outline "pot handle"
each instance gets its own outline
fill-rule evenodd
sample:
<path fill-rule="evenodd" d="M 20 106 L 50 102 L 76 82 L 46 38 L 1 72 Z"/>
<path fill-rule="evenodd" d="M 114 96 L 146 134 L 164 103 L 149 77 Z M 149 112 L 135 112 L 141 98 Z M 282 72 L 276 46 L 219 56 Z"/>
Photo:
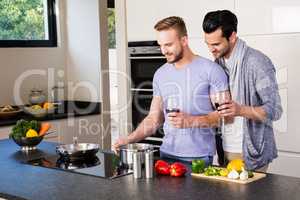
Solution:
<path fill-rule="evenodd" d="M 60 146 L 57 146 L 56 148 L 56 152 L 60 155 L 64 157 L 68 156 L 68 154 L 67 150 L 66 150 Z"/>

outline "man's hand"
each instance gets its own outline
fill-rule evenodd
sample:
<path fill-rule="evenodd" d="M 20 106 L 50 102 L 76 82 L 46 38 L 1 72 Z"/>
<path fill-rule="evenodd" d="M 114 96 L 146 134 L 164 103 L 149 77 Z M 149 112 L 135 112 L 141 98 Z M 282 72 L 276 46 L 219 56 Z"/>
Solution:
<path fill-rule="evenodd" d="M 192 127 L 192 116 L 189 115 L 185 113 L 181 112 L 172 112 L 167 114 L 168 118 L 168 119 L 172 126 L 176 127 L 177 128 L 187 128 Z"/>
<path fill-rule="evenodd" d="M 121 146 L 129 144 L 130 142 L 128 138 L 129 137 L 121 137 L 119 138 L 118 138 L 116 142 L 112 145 L 112 150 L 117 154 Z"/>
<path fill-rule="evenodd" d="M 231 102 L 222 105 L 218 107 L 218 113 L 223 117 L 232 117 L 239 116 L 254 120 L 264 122 L 262 121 L 266 120 L 266 115 L 267 115 L 262 106 L 249 106 L 241 105 L 233 101 L 229 101 Z"/>
<path fill-rule="evenodd" d="M 242 106 L 236 102 L 235 101 L 231 101 L 218 107 L 218 111 L 221 116 L 224 117 L 230 117 L 241 116 L 241 112 Z"/>

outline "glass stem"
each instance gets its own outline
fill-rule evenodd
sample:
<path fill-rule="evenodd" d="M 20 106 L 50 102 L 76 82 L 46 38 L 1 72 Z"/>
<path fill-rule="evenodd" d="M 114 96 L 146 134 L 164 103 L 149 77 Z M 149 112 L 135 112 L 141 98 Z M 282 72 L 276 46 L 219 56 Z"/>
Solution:
<path fill-rule="evenodd" d="M 221 119 L 221 132 L 223 136 L 225 133 L 225 119 L 223 116 Z"/>

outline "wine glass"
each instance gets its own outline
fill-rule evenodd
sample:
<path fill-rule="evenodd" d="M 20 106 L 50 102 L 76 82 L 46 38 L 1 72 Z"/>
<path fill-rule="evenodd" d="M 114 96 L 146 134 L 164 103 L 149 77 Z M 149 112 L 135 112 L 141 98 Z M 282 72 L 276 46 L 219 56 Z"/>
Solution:
<path fill-rule="evenodd" d="M 217 110 L 218 110 L 218 107 L 229 102 L 230 100 L 230 95 L 228 91 L 220 91 L 222 92 L 217 92 L 215 95 L 215 102 L 214 100 L 215 105 L 214 105 Z"/>
<path fill-rule="evenodd" d="M 229 102 L 231 99 L 229 91 L 220 91 L 222 92 L 217 92 L 215 95 L 214 105 L 216 109 L 216 110 L 221 111 L 218 108 L 223 105 Z M 225 132 L 225 119 L 223 116 L 221 119 L 221 133 L 224 134 Z"/>
<path fill-rule="evenodd" d="M 170 97 L 168 97 L 166 101 L 166 113 L 175 112 L 180 112 L 178 99 L 176 97 L 172 96 Z"/>

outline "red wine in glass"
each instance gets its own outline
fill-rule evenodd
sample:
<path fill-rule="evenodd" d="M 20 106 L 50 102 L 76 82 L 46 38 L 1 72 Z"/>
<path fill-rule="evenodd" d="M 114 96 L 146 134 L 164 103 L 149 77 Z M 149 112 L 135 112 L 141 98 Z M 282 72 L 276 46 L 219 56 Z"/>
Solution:
<path fill-rule="evenodd" d="M 220 103 L 222 104 L 218 103 L 215 103 L 215 106 L 216 110 L 221 111 L 222 110 L 224 109 L 221 109 L 219 110 L 219 107 L 227 103 Z"/>
<path fill-rule="evenodd" d="M 230 94 L 226 91 L 224 91 L 216 93 L 215 98 L 215 105 L 214 103 L 216 110 L 220 111 L 219 108 L 219 107 L 227 102 L 229 102 L 230 98 Z M 225 134 L 225 118 L 223 117 L 221 117 L 221 131 L 219 128 L 219 130 L 221 134 Z"/>
<path fill-rule="evenodd" d="M 166 112 L 167 113 L 176 112 L 180 112 L 180 109 L 176 108 L 174 108 L 168 109 L 167 107 Z"/>
<path fill-rule="evenodd" d="M 166 103 L 166 113 L 176 112 L 180 112 L 178 99 L 175 97 L 168 97 Z"/>
<path fill-rule="evenodd" d="M 215 103 L 215 107 L 217 111 L 219 109 L 217 108 L 221 105 L 219 103 Z"/>

